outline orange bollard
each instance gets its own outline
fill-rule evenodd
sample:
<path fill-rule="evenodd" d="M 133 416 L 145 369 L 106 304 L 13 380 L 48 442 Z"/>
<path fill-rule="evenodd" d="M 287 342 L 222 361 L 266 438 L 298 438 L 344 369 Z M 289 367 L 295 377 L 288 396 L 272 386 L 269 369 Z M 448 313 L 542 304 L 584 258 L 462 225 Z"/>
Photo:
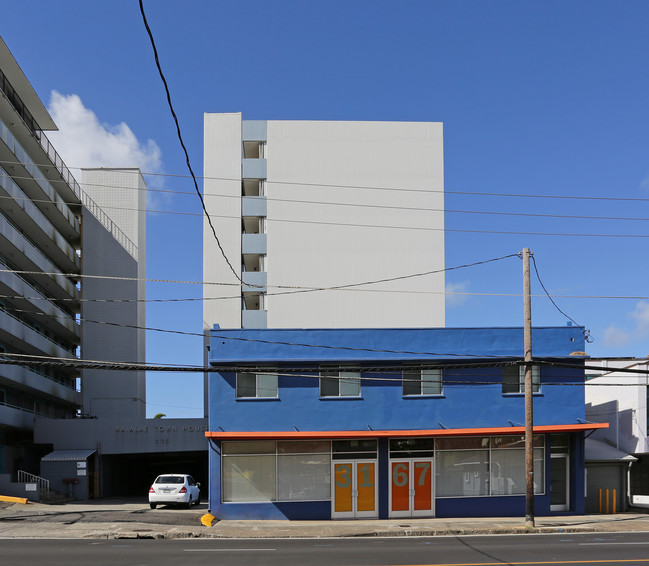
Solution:
<path fill-rule="evenodd" d="M 599 492 L 599 512 L 601 515 L 602 511 L 602 490 L 600 487 Z"/>

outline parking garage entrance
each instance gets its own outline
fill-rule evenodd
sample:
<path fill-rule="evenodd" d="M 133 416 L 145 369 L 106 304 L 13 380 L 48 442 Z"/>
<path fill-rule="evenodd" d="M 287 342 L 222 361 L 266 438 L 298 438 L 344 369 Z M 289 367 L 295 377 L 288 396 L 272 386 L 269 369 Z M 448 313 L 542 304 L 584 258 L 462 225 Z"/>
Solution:
<path fill-rule="evenodd" d="M 130 496 L 147 496 L 149 488 L 158 475 L 168 473 L 179 473 L 192 475 L 201 485 L 201 491 L 207 499 L 208 475 L 208 451 L 198 451 L 133 454 L 123 454 L 101 455 L 99 465 L 99 497 Z"/>

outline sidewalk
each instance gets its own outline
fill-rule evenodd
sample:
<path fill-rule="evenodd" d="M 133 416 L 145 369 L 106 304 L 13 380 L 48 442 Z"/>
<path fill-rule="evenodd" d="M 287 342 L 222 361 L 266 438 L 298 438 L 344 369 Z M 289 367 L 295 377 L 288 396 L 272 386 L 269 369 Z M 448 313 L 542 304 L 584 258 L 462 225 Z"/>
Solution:
<path fill-rule="evenodd" d="M 526 534 L 524 518 L 458 518 L 340 521 L 215 521 L 208 527 L 201 525 L 201 518 L 207 511 L 205 504 L 198 509 L 180 510 L 165 507 L 153 510 L 141 502 L 104 500 L 90 502 L 49 505 L 34 503 L 0 505 L 0 538 L 96 538 L 100 539 L 141 538 L 167 539 L 176 538 L 298 538 L 473 535 L 478 534 Z M 600 515 L 536 517 L 534 533 L 612 532 L 635 531 L 649 532 L 649 514 L 625 513 L 614 515 Z"/>

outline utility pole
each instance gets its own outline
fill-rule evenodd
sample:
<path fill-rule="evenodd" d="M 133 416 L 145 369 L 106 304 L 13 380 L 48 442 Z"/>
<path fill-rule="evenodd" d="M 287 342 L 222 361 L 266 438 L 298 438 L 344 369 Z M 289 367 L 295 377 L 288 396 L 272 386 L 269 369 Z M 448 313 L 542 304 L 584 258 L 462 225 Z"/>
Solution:
<path fill-rule="evenodd" d="M 522 252 L 523 262 L 524 296 L 524 354 L 525 370 L 524 381 L 525 403 L 525 461 L 526 483 L 526 505 L 525 528 L 534 528 L 534 473 L 533 450 L 533 397 L 532 360 L 532 339 L 531 306 L 530 263 L 530 248 L 524 248 Z"/>

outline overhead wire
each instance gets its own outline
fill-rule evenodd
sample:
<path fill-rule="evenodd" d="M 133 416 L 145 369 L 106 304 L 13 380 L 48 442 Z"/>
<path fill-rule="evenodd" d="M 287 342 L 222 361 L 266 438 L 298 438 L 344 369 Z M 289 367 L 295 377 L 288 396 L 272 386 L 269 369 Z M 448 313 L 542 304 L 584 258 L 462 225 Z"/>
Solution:
<path fill-rule="evenodd" d="M 299 203 L 304 204 L 359 207 L 423 212 L 497 216 L 548 218 L 555 219 L 621 221 L 619 222 L 636 221 L 645 222 L 649 221 L 649 217 L 626 217 L 578 215 L 569 215 L 534 213 L 496 211 L 451 209 L 445 208 L 409 207 L 386 205 L 378 205 L 363 203 L 350 203 L 330 201 L 312 201 L 300 199 L 289 199 L 269 197 L 265 196 L 265 201 Z M 418 230 L 437 231 L 445 230 L 445 228 L 421 227 L 398 225 L 384 225 L 332 222 L 327 222 L 299 219 L 265 218 L 269 222 L 288 222 L 304 224 L 316 224 L 380 228 L 394 228 Z M 152 214 L 163 214 L 193 216 L 203 217 L 205 213 L 170 210 L 165 210 L 106 205 L 99 207 L 104 210 L 124 210 L 136 212 L 144 212 Z M 33 203 L 52 204 L 52 201 L 45 199 L 33 199 L 26 197 L 14 197 L 10 195 L 0 195 L 0 199 L 7 199 L 13 201 L 28 201 Z M 240 219 L 242 216 L 210 214 L 214 218 L 221 218 Z M 230 198 L 241 199 L 241 196 L 208 194 L 207 196 L 215 196 L 221 198 Z M 192 194 L 183 192 L 180 194 Z M 70 205 L 74 203 L 64 203 Z"/>
<path fill-rule="evenodd" d="M 532 254 L 531 257 L 532 261 L 535 271 L 537 279 L 547 297 L 556 309 L 559 312 L 578 327 L 583 328 L 584 337 L 587 343 L 591 343 L 595 340 L 591 335 L 590 330 L 585 329 L 585 327 L 577 322 L 563 311 L 559 307 L 556 302 L 550 294 L 544 284 L 541 278 L 536 261 L 534 254 Z"/>
<path fill-rule="evenodd" d="M 197 180 L 192 168 L 188 152 L 183 139 L 178 119 L 174 109 L 168 85 L 160 63 L 158 54 L 153 34 L 148 23 L 144 9 L 143 0 L 139 0 L 139 6 L 142 17 L 153 51 L 156 65 L 166 93 L 167 102 L 176 127 L 177 136 L 183 149 L 187 166 L 192 178 L 196 192 L 199 198 L 204 212 L 212 231 L 213 236 L 221 253 L 223 258 L 236 279 L 242 282 L 241 278 L 235 269 L 227 256 L 219 239 L 207 209 L 202 195 L 198 186 Z"/>
<path fill-rule="evenodd" d="M 275 295 L 301 293 L 320 291 L 342 290 L 357 287 L 420 277 L 452 271 L 486 264 L 518 256 L 518 252 L 502 256 L 460 265 L 404 275 L 331 286 L 316 287 L 277 285 L 271 287 L 278 289 L 286 289 L 281 293 L 272 293 Z M 204 285 L 233 286 L 240 286 L 233 283 L 221 283 L 205 281 L 189 281 L 118 276 L 105 276 L 86 274 L 79 274 L 17 270 L 0 268 L 0 272 L 10 272 L 16 274 L 41 275 L 60 275 L 82 279 L 86 278 L 122 281 L 138 281 L 172 283 Z M 254 287 L 244 283 L 244 287 Z"/>
<path fill-rule="evenodd" d="M 607 220 L 624 222 L 629 221 L 649 221 L 647 217 L 574 215 L 562 214 L 551 214 L 527 212 L 488 211 L 482 210 L 469 210 L 442 208 L 418 207 L 411 207 L 365 203 L 355 203 L 332 201 L 316 201 L 304 199 L 271 197 L 266 195 L 262 197 L 267 201 L 333 206 L 343 206 L 424 212 L 484 215 L 548 218 L 575 220 Z M 102 204 L 101 209 L 124 210 L 162 214 L 177 214 L 193 216 L 203 216 L 205 213 L 184 212 L 164 210 L 142 209 L 131 207 L 121 207 Z M 92 186 L 106 188 L 117 188 L 131 190 L 144 190 L 148 192 L 157 192 L 188 195 L 195 195 L 194 192 L 120 186 L 84 182 L 83 186 Z M 9 195 L 0 195 L 0 199 L 9 199 L 17 201 L 24 200 L 39 203 L 51 204 L 52 201 L 45 199 L 16 198 Z M 245 195 L 205 193 L 202 196 L 209 197 L 240 199 Z M 230 216 L 210 215 L 214 217 L 241 218 L 237 216 Z M 311 221 L 295 220 L 295 222 L 318 223 Z M 64 202 L 69 206 L 74 206 L 75 203 Z M 270 221 L 286 221 L 279 219 L 270 219 Z M 12 178 L 22 178 L 13 175 Z M 32 179 L 25 176 L 24 179 Z M 425 192 L 417 190 L 416 192 Z"/>
<path fill-rule="evenodd" d="M 524 365 L 524 361 L 520 357 L 485 363 L 444 364 L 440 363 L 431 366 L 424 363 L 413 366 L 412 363 L 395 369 L 394 365 L 367 368 L 361 367 L 360 375 L 355 377 L 337 375 L 323 371 L 321 367 L 290 368 L 274 366 L 219 365 L 211 366 L 183 366 L 164 364 L 131 363 L 102 361 L 92 361 L 69 358 L 58 358 L 20 354 L 3 354 L 0 358 L 0 364 L 51 367 L 71 367 L 80 369 L 187 373 L 226 373 L 249 372 L 285 378 L 301 378 L 318 379 L 322 377 L 343 381 L 356 380 L 363 382 L 387 382 L 397 383 L 420 382 L 420 379 L 404 377 L 403 371 L 415 367 L 419 369 L 441 369 L 446 379 L 442 378 L 443 387 L 468 385 L 481 386 L 502 386 L 502 379 L 494 379 L 484 374 L 480 375 L 463 372 L 455 374 L 450 372 L 454 369 L 490 369 Z M 575 374 L 562 376 L 568 381 L 557 381 L 560 376 L 556 376 L 541 381 L 541 387 L 567 386 L 588 387 L 646 387 L 646 383 L 603 383 L 585 379 Z M 583 365 L 577 366 L 561 362 L 553 363 L 535 359 L 535 364 L 583 370 L 591 366 Z M 631 373 L 621 367 L 619 373 L 629 373 L 649 375 L 649 370 L 635 370 Z M 388 377 L 394 373 L 395 377 Z"/>
<path fill-rule="evenodd" d="M 509 193 L 498 192 L 464 191 L 453 190 L 448 188 L 440 189 L 419 189 L 404 187 L 385 187 L 373 185 L 349 185 L 281 180 L 266 180 L 266 184 L 290 185 L 310 187 L 335 188 L 380 191 L 393 191 L 423 193 L 458 194 L 460 195 L 526 198 L 613 202 L 649 202 L 649 198 L 643 197 L 605 197 L 586 195 L 568 195 Z M 131 173 L 155 177 L 192 178 L 190 175 L 176 173 L 144 172 L 138 170 Z M 156 192 L 177 192 L 181 194 L 194 194 L 193 192 L 179 191 L 170 191 L 162 189 L 142 189 L 134 187 L 121 187 L 117 185 L 101 185 L 106 187 L 125 188 L 132 190 L 144 190 Z M 242 178 L 205 176 L 194 176 L 194 178 L 205 180 L 240 181 Z M 39 167 L 51 167 L 51 164 L 35 164 Z M 46 179 L 47 181 L 65 183 L 65 181 L 59 180 Z M 68 166 L 69 169 L 80 170 L 85 168 Z M 0 160 L 0 163 L 14 164 L 14 162 Z M 127 174 L 131 171 L 123 171 Z"/>

